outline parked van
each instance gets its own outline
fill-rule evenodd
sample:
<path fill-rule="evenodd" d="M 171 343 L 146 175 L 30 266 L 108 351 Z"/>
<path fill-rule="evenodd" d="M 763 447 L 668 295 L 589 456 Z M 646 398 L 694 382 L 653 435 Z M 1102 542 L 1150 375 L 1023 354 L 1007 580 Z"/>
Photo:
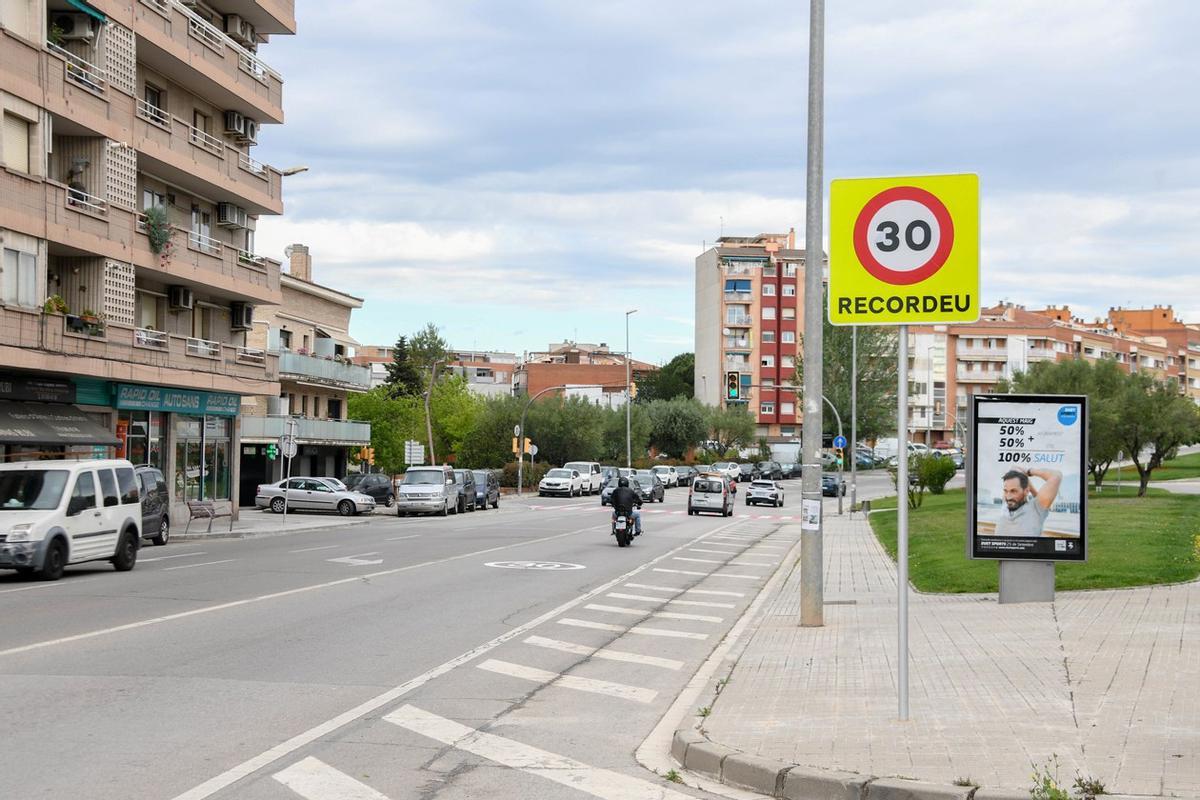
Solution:
<path fill-rule="evenodd" d="M 725 516 L 731 516 L 733 512 L 733 502 L 728 479 L 717 473 L 698 475 L 692 482 L 689 491 L 687 510 L 689 515 L 697 515 L 702 512 L 715 512 Z"/>
<path fill-rule="evenodd" d="M 133 466 L 128 460 L 68 460 L 34 461 L 0 464 L 0 567 L 53 580 L 60 578 L 66 565 L 108 559 L 118 571 L 130 571 L 136 563 L 141 537 L 142 510 L 138 485 Z"/>
<path fill-rule="evenodd" d="M 602 490 L 604 483 L 601 466 L 598 462 L 590 462 L 578 461 L 565 464 L 563 468 L 578 471 L 583 479 L 583 494 L 598 494 Z"/>
<path fill-rule="evenodd" d="M 413 513 L 448 515 L 452 509 L 457 510 L 459 490 L 456 484 L 453 469 L 448 465 L 410 467 L 397 486 L 396 507 L 398 516 L 404 516 Z"/>

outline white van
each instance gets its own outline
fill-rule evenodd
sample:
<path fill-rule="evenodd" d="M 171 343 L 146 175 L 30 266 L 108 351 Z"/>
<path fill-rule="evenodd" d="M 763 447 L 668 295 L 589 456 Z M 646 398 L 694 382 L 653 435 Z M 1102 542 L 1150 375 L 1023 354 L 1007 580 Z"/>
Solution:
<path fill-rule="evenodd" d="M 603 487 L 603 478 L 600 463 L 579 461 L 566 463 L 563 467 L 565 469 L 578 471 L 583 478 L 582 494 L 599 494 Z"/>
<path fill-rule="evenodd" d="M 129 571 L 135 565 L 140 544 L 142 512 L 138 487 L 133 465 L 127 460 L 52 460 L 0 464 L 0 567 L 28 574 L 36 573 L 45 580 L 58 580 L 68 564 L 108 559 L 118 571 Z"/>

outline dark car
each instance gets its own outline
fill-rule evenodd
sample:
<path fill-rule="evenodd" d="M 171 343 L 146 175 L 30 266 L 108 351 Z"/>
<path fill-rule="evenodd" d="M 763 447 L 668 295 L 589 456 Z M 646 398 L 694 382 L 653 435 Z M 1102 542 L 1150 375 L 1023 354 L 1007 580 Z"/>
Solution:
<path fill-rule="evenodd" d="M 737 480 L 744 482 L 749 482 L 759 477 L 759 472 L 756 466 L 750 463 L 742 463 L 738 465 L 738 476 Z"/>
<path fill-rule="evenodd" d="M 822 474 L 822 496 L 837 497 L 839 493 L 839 481 L 837 475 L 831 474 Z M 844 481 L 840 481 L 840 494 L 844 496 L 846 492 L 846 485 Z"/>
<path fill-rule="evenodd" d="M 155 467 L 144 465 L 135 468 L 141 500 L 142 516 L 142 537 L 150 540 L 156 545 L 166 545 L 170 536 L 170 499 L 166 482 L 161 471 Z"/>
<path fill-rule="evenodd" d="M 795 465 L 791 463 L 780 463 L 782 478 L 787 479 L 793 477 L 793 472 L 795 468 Z M 798 470 L 796 470 L 796 474 L 798 474 Z"/>
<path fill-rule="evenodd" d="M 477 507 L 485 510 L 490 504 L 492 508 L 498 508 L 500 492 L 499 482 L 495 473 L 490 470 L 474 470 L 473 475 L 476 488 L 475 495 Z"/>
<path fill-rule="evenodd" d="M 636 488 L 644 502 L 657 502 L 661 503 L 665 501 L 665 487 L 661 479 L 650 470 L 636 470 L 631 483 L 631 488 Z M 633 486 L 635 480 L 637 485 Z"/>
<path fill-rule="evenodd" d="M 694 467 L 684 465 L 677 467 L 678 486 L 690 486 L 698 472 Z"/>
<path fill-rule="evenodd" d="M 777 462 L 767 460 L 759 462 L 755 465 L 759 478 L 771 480 L 782 480 L 784 476 L 781 465 Z"/>
<path fill-rule="evenodd" d="M 350 489 L 367 495 L 375 499 L 378 504 L 390 508 L 395 504 L 395 488 L 392 483 L 390 476 L 380 473 L 371 474 L 352 474 L 345 477 L 342 482 Z"/>
<path fill-rule="evenodd" d="M 476 507 L 476 485 L 472 471 L 457 469 L 453 471 L 455 487 L 458 493 L 456 513 L 462 513 L 466 511 L 474 511 Z"/>

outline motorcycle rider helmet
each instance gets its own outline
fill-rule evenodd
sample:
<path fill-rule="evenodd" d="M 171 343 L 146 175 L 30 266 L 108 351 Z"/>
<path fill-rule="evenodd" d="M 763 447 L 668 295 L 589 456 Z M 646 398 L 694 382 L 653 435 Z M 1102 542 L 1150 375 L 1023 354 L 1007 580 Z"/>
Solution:
<path fill-rule="evenodd" d="M 618 486 L 626 489 L 629 485 L 629 480 L 625 477 L 620 477 L 618 481 Z"/>

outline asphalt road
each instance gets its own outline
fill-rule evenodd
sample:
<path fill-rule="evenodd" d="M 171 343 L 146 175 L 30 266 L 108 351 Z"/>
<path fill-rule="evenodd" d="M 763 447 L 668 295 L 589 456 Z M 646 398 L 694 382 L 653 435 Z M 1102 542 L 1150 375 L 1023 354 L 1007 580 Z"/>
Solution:
<path fill-rule="evenodd" d="M 794 542 L 800 486 L 792 481 L 784 509 L 737 507 L 733 518 L 686 516 L 686 489 L 668 490 L 666 502 L 646 507 L 646 533 L 629 549 L 618 548 L 608 532 L 608 514 L 596 498 L 504 500 L 500 509 L 446 518 L 381 518 L 366 524 L 252 539 L 187 542 L 143 549 L 136 570 L 117 574 L 106 564 L 75 566 L 56 584 L 0 574 L 0 741 L 0 797 L 195 800 L 221 798 L 336 800 L 475 797 L 616 798 L 702 796 L 698 791 L 668 783 L 639 765 L 632 754 L 664 715 L 675 697 L 790 555 Z M 887 478 L 861 476 L 859 497 L 883 494 Z"/>

